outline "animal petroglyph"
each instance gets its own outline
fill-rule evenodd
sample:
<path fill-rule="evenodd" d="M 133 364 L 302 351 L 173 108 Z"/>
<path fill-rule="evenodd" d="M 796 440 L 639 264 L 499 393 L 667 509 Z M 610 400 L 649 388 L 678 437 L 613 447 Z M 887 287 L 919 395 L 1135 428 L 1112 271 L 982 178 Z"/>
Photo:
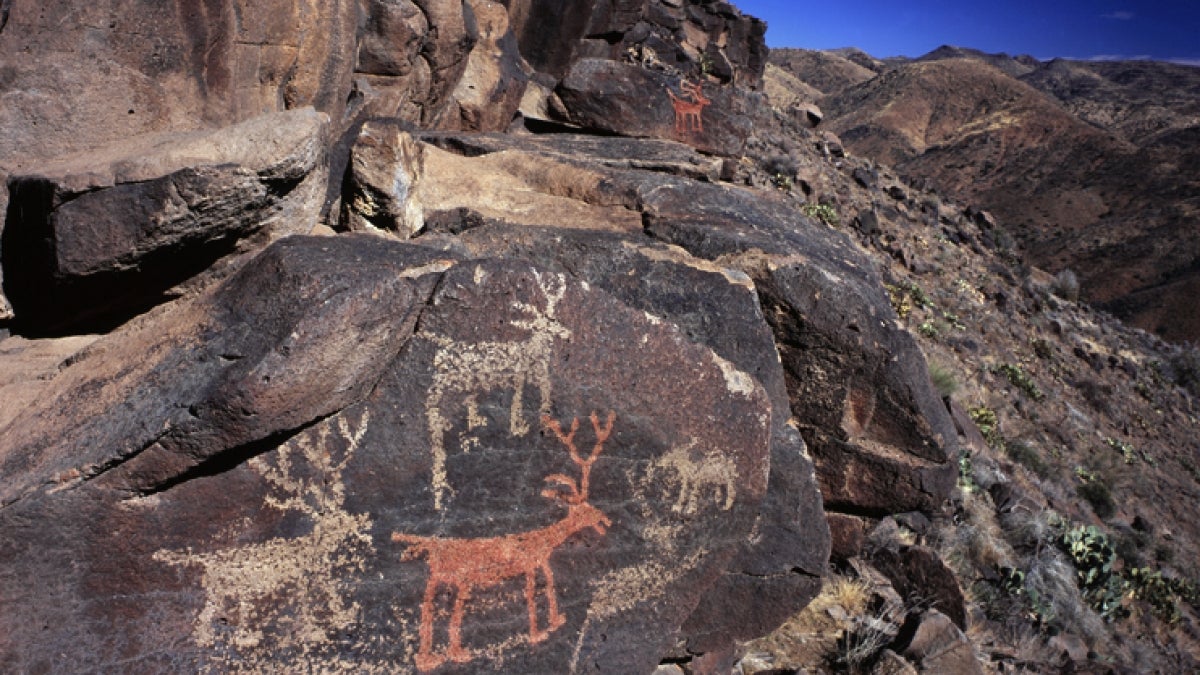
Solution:
<path fill-rule="evenodd" d="M 675 132 L 679 135 L 691 133 L 703 133 L 702 109 L 713 102 L 704 96 L 702 90 L 702 85 L 696 84 L 683 80 L 679 86 L 684 98 L 676 96 L 669 88 L 666 92 L 671 99 L 675 114 Z"/>
<path fill-rule="evenodd" d="M 312 524 L 310 533 L 294 538 L 281 538 L 204 553 L 162 549 L 152 555 L 155 561 L 186 568 L 201 568 L 206 601 L 195 622 L 194 638 L 197 644 L 236 653 L 238 664 L 254 669 L 254 664 L 267 662 L 281 652 L 293 652 L 314 667 L 335 634 L 355 624 L 361 608 L 343 597 L 338 577 L 363 568 L 365 552 L 371 552 L 370 519 L 366 514 L 353 515 L 344 509 L 346 493 L 341 474 L 358 449 L 370 419 L 365 411 L 354 430 L 344 417 L 281 445 L 273 466 L 264 456 L 251 460 L 250 466 L 265 479 L 275 493 L 264 498 L 267 506 L 278 511 L 302 513 Z M 333 461 L 329 448 L 334 434 L 347 445 L 340 461 Z"/>
<path fill-rule="evenodd" d="M 567 621 L 559 610 L 550 558 L 554 552 L 576 533 L 591 528 L 603 536 L 611 522 L 605 514 L 588 502 L 591 469 L 612 432 L 616 413 L 610 413 L 605 424 L 594 411 L 591 416 L 596 443 L 586 460 L 578 452 L 574 441 L 580 423 L 574 418 L 569 432 L 565 432 L 557 421 L 545 415 L 542 422 L 568 450 L 572 459 L 582 470 L 579 480 L 560 474 L 548 475 L 545 480 L 566 490 L 546 488 L 542 496 L 560 500 L 567 505 L 568 513 L 562 520 L 541 529 L 499 537 L 471 539 L 453 539 L 393 533 L 392 541 L 407 546 L 401 560 L 425 558 L 430 569 L 421 608 L 420 645 L 415 661 L 419 670 L 428 671 L 448 661 L 465 662 L 472 660 L 473 654 L 462 646 L 461 628 L 466 604 L 475 592 L 493 588 L 508 579 L 525 576 L 524 590 L 529 622 L 529 642 L 536 645 Z M 443 586 L 453 590 L 453 605 L 448 631 L 448 644 L 441 652 L 433 649 L 436 592 Z M 544 595 L 547 607 L 545 627 L 539 629 L 537 599 L 537 579 L 539 571 L 544 581 Z"/>
<path fill-rule="evenodd" d="M 687 445 L 677 446 L 654 463 L 646 479 L 657 484 L 674 484 L 678 486 L 679 494 L 672 507 L 672 512 L 690 515 L 695 513 L 705 498 L 709 497 L 724 510 L 732 509 L 736 495 L 737 467 L 731 458 L 717 452 L 701 453 L 696 452 L 697 441 L 693 439 Z"/>
<path fill-rule="evenodd" d="M 426 401 L 426 415 L 430 436 L 432 459 L 432 480 L 435 508 L 441 510 L 449 487 L 445 473 L 446 453 L 446 438 L 451 426 L 448 409 L 452 404 L 462 407 L 470 429 L 483 425 L 477 402 L 479 394 L 497 390 L 512 390 L 512 397 L 509 412 L 509 431 L 514 436 L 526 436 L 531 429 L 525 418 L 524 398 L 526 386 L 536 387 L 538 393 L 539 415 L 549 414 L 551 393 L 550 374 L 551 349 L 555 341 L 568 339 L 572 332 L 556 319 L 557 308 L 566 293 L 566 280 L 561 274 L 545 279 L 535 271 L 535 279 L 545 301 L 545 308 L 523 302 L 514 302 L 514 307 L 527 315 L 527 319 L 512 320 L 512 325 L 530 331 L 529 339 L 522 341 L 460 343 L 438 335 L 431 337 L 440 347 L 434 357 L 435 374 Z"/>

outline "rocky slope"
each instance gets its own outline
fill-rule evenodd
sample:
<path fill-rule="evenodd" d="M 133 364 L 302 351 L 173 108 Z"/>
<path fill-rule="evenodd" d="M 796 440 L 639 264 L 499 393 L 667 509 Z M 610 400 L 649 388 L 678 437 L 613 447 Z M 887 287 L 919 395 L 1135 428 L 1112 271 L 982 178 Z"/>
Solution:
<path fill-rule="evenodd" d="M 721 1 L 586 2 L 562 3 L 432 0 L 335 5 L 271 4 L 268 36 L 246 34 L 247 7 L 209 3 L 148 13 L 116 0 L 74 18 L 64 6 L 12 2 L 0 54 L 24 53 L 1 96 L 20 105 L 13 144 L 0 158 L 10 177 L 0 259 L 13 314 L 0 329 L 0 659 L 14 672 L 575 672 L 748 673 L 779 669 L 975 672 L 1147 665 L 1169 672 L 1195 668 L 1197 533 L 1184 514 L 1196 495 L 1195 357 L 1048 293 L 1049 278 L 997 250 L 995 221 L 846 154 L 812 115 L 767 105 L 763 25 Z M 109 111 L 102 121 L 64 127 L 39 77 L 68 77 L 102 62 L 80 108 Z M 138 81 L 163 116 L 122 119 L 108 91 Z M 833 571 L 857 585 L 862 604 L 835 612 Z M 124 37 L 149 31 L 159 37 L 150 57 Z"/>
<path fill-rule="evenodd" d="M 1070 268 L 1081 277 L 1084 297 L 1137 325 L 1174 340 L 1196 340 L 1200 332 L 1189 303 L 1195 283 L 1196 238 L 1192 234 L 1199 194 L 1187 168 L 1195 165 L 1196 94 L 1200 73 L 1196 68 L 1149 62 L 1107 63 L 1050 62 L 944 47 L 916 60 L 891 61 L 868 79 L 830 80 L 828 63 L 847 63 L 842 55 L 802 52 L 777 55 L 774 60 L 799 80 L 817 86 L 826 96 L 816 101 L 828 116 L 828 123 L 854 152 L 891 164 L 913 180 L 929 180 L 947 193 L 996 213 L 1005 223 L 1031 261 L 1054 272 Z"/>

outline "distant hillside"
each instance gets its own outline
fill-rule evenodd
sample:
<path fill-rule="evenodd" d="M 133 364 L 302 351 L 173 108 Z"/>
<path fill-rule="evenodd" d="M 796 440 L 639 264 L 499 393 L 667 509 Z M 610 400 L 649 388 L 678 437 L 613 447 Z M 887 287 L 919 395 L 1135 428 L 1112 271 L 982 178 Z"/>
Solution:
<path fill-rule="evenodd" d="M 853 152 L 894 166 L 908 177 L 929 180 L 937 187 L 995 213 L 1034 263 L 1055 272 L 1069 267 L 1080 275 L 1085 298 L 1139 326 L 1175 340 L 1200 340 L 1200 318 L 1194 310 L 1193 290 L 1200 290 L 1200 238 L 1195 235 L 1196 216 L 1200 211 L 1200 178 L 1194 169 L 1200 162 L 1200 69 L 1145 61 L 1093 63 L 1036 60 L 944 46 L 919 58 L 882 61 L 878 74 L 848 60 L 842 53 L 784 50 L 771 58 L 779 67 L 826 94 L 819 102 L 827 117 L 826 123 Z"/>

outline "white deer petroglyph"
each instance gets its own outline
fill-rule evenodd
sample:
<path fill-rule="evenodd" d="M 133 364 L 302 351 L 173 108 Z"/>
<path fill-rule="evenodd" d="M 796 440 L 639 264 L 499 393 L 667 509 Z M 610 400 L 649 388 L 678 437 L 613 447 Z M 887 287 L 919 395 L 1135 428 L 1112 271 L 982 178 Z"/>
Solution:
<path fill-rule="evenodd" d="M 426 417 L 429 430 L 433 462 L 432 475 L 435 508 L 441 510 L 448 487 L 445 473 L 446 440 L 451 424 L 446 408 L 453 403 L 462 404 L 470 429 L 483 423 L 476 408 L 477 395 L 502 388 L 512 390 L 509 412 L 509 432 L 515 436 L 525 436 L 531 429 L 524 416 L 524 394 L 527 384 L 538 389 L 539 416 L 550 412 L 550 357 L 554 341 L 568 339 L 572 332 L 556 319 L 557 306 L 566 293 L 566 281 L 562 275 L 551 276 L 558 283 L 552 283 L 534 271 L 535 280 L 545 300 L 545 309 L 526 302 L 514 302 L 514 307 L 530 318 L 510 321 L 512 325 L 530 331 L 529 339 L 520 341 L 461 343 L 439 336 L 431 337 L 440 347 L 434 358 L 434 376 L 426 401 Z"/>
<path fill-rule="evenodd" d="M 678 482 L 679 494 L 672 508 L 673 512 L 691 516 L 697 511 L 701 500 L 708 494 L 726 511 L 732 508 L 736 495 L 737 467 L 731 458 L 715 452 L 699 454 L 693 452 L 698 442 L 693 438 L 687 445 L 677 446 L 653 464 L 648 480 L 656 484 L 667 484 Z M 666 474 L 667 470 L 674 474 L 673 480 Z"/>
<path fill-rule="evenodd" d="M 346 496 L 342 473 L 358 448 L 370 419 L 365 411 L 355 431 L 344 418 L 337 419 L 336 434 L 349 445 L 341 461 L 332 462 L 328 449 L 333 424 L 323 424 L 312 438 L 312 431 L 280 447 L 274 467 L 260 457 L 249 463 L 281 497 L 267 495 L 264 503 L 277 510 L 298 512 L 308 517 L 313 525 L 310 533 L 294 538 L 279 538 L 203 553 L 162 549 L 153 554 L 154 560 L 176 566 L 201 568 L 206 601 L 195 622 L 194 640 L 203 647 L 222 645 L 240 651 L 242 662 L 251 663 L 287 646 L 304 651 L 317 649 L 334 634 L 353 624 L 360 610 L 356 603 L 347 603 L 339 587 L 338 575 L 363 566 L 360 550 L 371 547 L 369 516 L 349 513 L 344 507 Z M 273 631 L 271 645 L 263 642 L 268 631 Z M 314 468 L 319 469 L 316 477 L 303 477 Z M 287 626 L 276 623 L 287 617 Z"/>

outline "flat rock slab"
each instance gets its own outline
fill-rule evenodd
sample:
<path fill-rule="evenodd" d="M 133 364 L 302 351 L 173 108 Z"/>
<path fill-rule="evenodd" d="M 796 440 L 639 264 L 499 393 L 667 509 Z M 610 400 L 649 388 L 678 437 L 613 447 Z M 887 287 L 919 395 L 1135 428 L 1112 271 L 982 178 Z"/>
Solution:
<path fill-rule="evenodd" d="M 650 672 L 751 529 L 766 489 L 772 425 L 769 397 L 755 379 L 675 327 L 567 274 L 518 261 L 433 259 L 428 248 L 351 236 L 349 244 L 301 238 L 269 249 L 264 275 L 280 265 L 297 273 L 287 283 L 315 290 L 320 255 L 370 256 L 406 262 L 412 271 L 379 275 L 435 291 L 412 293 L 421 315 L 398 324 L 390 363 L 332 377 L 317 359 L 310 374 L 357 400 L 332 413 L 310 412 L 300 425 L 286 398 L 296 381 L 274 390 L 263 367 L 209 374 L 209 393 L 256 392 L 253 425 L 238 416 L 210 416 L 200 435 L 210 440 L 232 427 L 236 444 L 168 480 L 149 469 L 166 454 L 143 452 L 90 478 L 58 484 L 37 482 L 0 512 L 0 657 L 18 671 L 283 671 L 300 664 L 324 672 Z M 96 430 L 72 428 L 42 439 L 51 446 L 87 446 Z M 189 344 L 176 348 L 190 352 L 216 336 L 195 316 Z M 239 293 L 252 309 L 253 288 L 228 283 L 217 292 Z M 154 429 L 165 411 L 148 410 L 133 424 Z M 246 443 L 248 429 L 279 431 Z M 241 320 L 252 323 L 270 316 L 249 311 Z M 320 317 L 324 301 L 300 313 Z M 126 469 L 146 456 L 140 471 Z"/>
<path fill-rule="evenodd" d="M 37 332 L 77 326 L 99 318 L 117 322 L 153 302 L 171 287 L 203 271 L 236 248 L 238 242 L 260 231 L 302 232 L 316 224 L 324 187 L 324 144 L 329 118 L 310 109 L 263 116 L 219 131 L 153 135 L 132 139 L 120 146 L 91 152 L 39 167 L 38 173 L 12 176 L 2 250 L 5 290 L 22 329 Z"/>

